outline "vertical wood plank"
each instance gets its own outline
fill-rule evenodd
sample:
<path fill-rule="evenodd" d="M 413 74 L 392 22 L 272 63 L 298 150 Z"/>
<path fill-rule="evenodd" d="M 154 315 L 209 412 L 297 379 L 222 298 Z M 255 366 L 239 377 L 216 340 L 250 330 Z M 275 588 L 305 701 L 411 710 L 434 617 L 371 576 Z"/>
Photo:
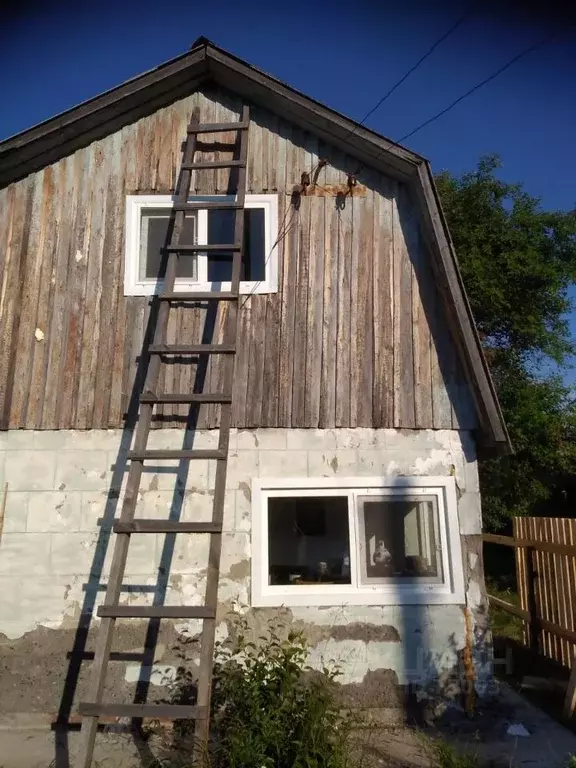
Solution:
<path fill-rule="evenodd" d="M 545 577 L 543 587 L 546 594 L 546 599 L 547 603 L 544 615 L 547 620 L 557 622 L 555 580 L 554 575 L 552 557 L 551 553 L 543 552 L 543 560 Z M 543 518 L 540 523 L 539 541 L 549 541 L 549 519 Z M 549 653 L 552 658 L 556 658 L 557 651 L 556 638 L 552 633 L 546 632 L 549 645 Z"/>
<path fill-rule="evenodd" d="M 233 424 L 237 427 L 244 427 L 246 420 L 247 392 L 250 340 L 250 299 L 242 297 L 240 303 L 240 308 L 238 318 L 237 352 L 235 362 L 233 401 Z"/>
<path fill-rule="evenodd" d="M 280 141 L 279 128 L 279 117 L 273 113 L 267 113 L 268 141 L 268 153 L 266 165 L 268 173 L 266 192 L 273 193 L 278 190 L 279 184 L 284 188 L 285 178 L 285 167 L 281 162 L 279 156 L 279 145 Z"/>
<path fill-rule="evenodd" d="M 287 215 L 282 228 L 283 248 L 282 253 L 283 261 L 280 303 L 280 343 L 278 357 L 279 380 L 278 385 L 278 427 L 290 427 L 292 423 L 292 385 L 294 365 L 295 325 L 295 297 L 298 262 L 298 233 L 300 225 L 300 212 L 295 209 L 287 198 Z M 295 153 L 293 143 L 287 147 L 286 170 L 286 184 L 289 185 L 289 178 Z"/>
<path fill-rule="evenodd" d="M 233 113 L 223 102 L 224 97 L 221 89 L 218 88 L 215 92 L 215 122 L 233 122 L 239 120 L 238 115 Z M 219 135 L 219 142 L 230 145 L 230 151 L 221 150 L 217 155 L 219 160 L 228 160 L 232 158 L 232 154 L 236 145 L 237 136 L 237 132 L 224 132 Z M 217 194 L 225 194 L 229 191 L 231 174 L 229 168 L 223 168 L 216 171 L 216 186 Z"/>
<path fill-rule="evenodd" d="M 38 247 L 41 261 L 38 296 L 34 310 L 35 314 L 34 324 L 42 333 L 46 334 L 51 303 L 53 272 L 53 257 L 56 250 L 58 219 L 57 183 L 54 166 L 44 169 L 43 188 L 43 199 L 45 203 L 43 207 L 41 232 Z M 29 428 L 40 428 L 42 424 L 42 410 L 46 385 L 46 373 L 48 354 L 48 348 L 45 339 L 33 344 L 30 353 L 30 381 L 25 426 Z"/>
<path fill-rule="evenodd" d="M 558 556 L 554 553 L 549 553 L 548 558 L 551 577 L 551 589 L 552 611 L 555 623 L 565 626 L 562 605 L 562 577 L 559 565 Z M 559 663 L 563 663 L 564 651 L 562 639 L 554 635 L 554 641 L 553 642 L 555 657 Z M 547 540 L 553 542 L 558 540 L 555 535 L 554 522 L 552 518 L 546 518 L 546 532 Z"/>
<path fill-rule="evenodd" d="M 313 428 L 318 427 L 320 414 L 320 388 L 322 365 L 322 336 L 324 277 L 324 256 L 325 252 L 324 235 L 324 224 L 325 202 L 322 198 L 309 198 L 310 221 L 308 287 L 307 326 L 306 341 L 306 365 L 304 413 L 304 419 L 303 426 Z"/>
<path fill-rule="evenodd" d="M 576 557 L 564 556 L 563 561 L 564 578 L 566 585 L 567 628 L 576 631 Z M 563 533 L 563 541 L 569 545 L 574 546 L 575 542 L 575 538 L 574 534 L 576 530 L 575 520 L 562 519 L 561 522 Z M 566 666 L 571 667 L 575 658 L 576 644 L 568 642 L 568 655 L 566 661 Z"/>
<path fill-rule="evenodd" d="M 337 376 L 336 385 L 336 427 L 348 427 L 351 423 L 350 415 L 351 391 L 351 305 L 352 301 L 351 286 L 352 242 L 352 205 L 350 199 L 346 198 L 343 203 L 343 207 L 338 211 L 338 314 L 336 365 Z"/>
<path fill-rule="evenodd" d="M 229 306 L 228 302 L 222 302 L 218 308 L 216 323 L 216 343 L 223 343 L 225 339 L 225 331 L 227 327 L 227 322 L 229 310 Z M 213 381 L 214 391 L 221 392 L 225 391 L 225 369 L 223 356 L 217 356 L 214 361 L 215 365 L 213 373 Z M 217 407 L 214 412 L 211 424 L 211 428 L 219 427 L 222 410 L 221 407 Z"/>
<path fill-rule="evenodd" d="M 570 628 L 571 622 L 571 617 L 569 616 L 568 603 L 569 587 L 566 570 L 567 558 L 565 555 L 556 554 L 553 556 L 558 598 L 558 622 L 566 628 Z M 558 518 L 554 518 L 550 520 L 551 530 L 551 540 L 556 541 L 563 544 L 567 543 L 564 533 L 563 520 Z M 560 662 L 569 668 L 571 657 L 569 641 L 563 638 L 558 638 L 560 649 Z"/>
<path fill-rule="evenodd" d="M 121 155 L 122 146 L 120 133 L 115 133 L 107 147 L 108 179 L 106 197 L 101 282 L 102 288 L 100 306 L 100 317 L 107 320 L 102 322 L 98 343 L 98 359 L 112 361 L 114 350 L 114 341 L 116 332 L 118 299 L 118 286 L 121 279 L 121 261 L 119 257 L 122 231 L 124 222 L 121 216 L 123 192 L 122 178 L 125 171 L 125 164 Z M 97 365 L 95 381 L 94 424 L 106 429 L 110 422 L 109 418 L 110 400 L 112 385 L 112 365 Z M 157 167 L 158 159 L 156 158 L 153 166 Z"/>
<path fill-rule="evenodd" d="M 61 387 L 61 399 L 68 407 L 61 407 L 59 415 L 59 425 L 61 429 L 72 428 L 76 425 L 77 406 L 79 383 L 79 364 L 81 351 L 83 318 L 85 307 L 87 285 L 86 280 L 89 244 L 87 234 L 90 230 L 90 214 L 87 210 L 91 191 L 91 159 L 93 155 L 86 149 L 75 155 L 75 176 L 76 215 L 74 230 L 72 234 L 71 249 L 72 256 L 69 261 L 68 292 L 69 298 L 68 307 L 69 317 Z M 111 364 L 116 364 L 118 356 L 122 360 L 120 347 Z M 120 423 L 121 413 L 114 422 L 114 427 Z M 124 258 L 119 254 L 113 255 L 122 262 Z"/>
<path fill-rule="evenodd" d="M 445 381 L 443 362 L 441 355 L 443 326 L 442 321 L 444 311 L 437 287 L 433 285 L 430 292 L 430 302 L 431 310 L 429 320 L 431 331 L 431 366 L 432 400 L 433 421 L 435 429 L 452 429 L 452 414 L 451 403 Z"/>
<path fill-rule="evenodd" d="M 336 359 L 338 316 L 338 230 L 339 220 L 335 197 L 325 197 L 324 201 L 324 283 L 322 325 L 322 362 L 320 391 L 319 427 L 324 428 L 333 428 L 336 423 Z M 325 168 L 323 182 L 329 184 L 337 182 L 339 174 L 333 163 L 334 159 L 331 155 L 329 165 Z M 322 144 L 319 152 L 326 156 L 329 152 L 329 148 Z"/>
<path fill-rule="evenodd" d="M 11 211 L 6 252 L 4 263 L 2 291 L 0 302 L 0 318 L 2 322 L 0 329 L 2 341 L 2 357 L 0 361 L 0 401 L 3 407 L 0 428 L 14 428 L 20 426 L 11 413 L 17 352 L 18 348 L 22 299 L 23 279 L 26 271 L 27 245 L 29 226 L 29 217 L 31 206 L 33 188 L 29 177 L 16 185 L 11 203 Z"/>
<path fill-rule="evenodd" d="M 264 373 L 266 310 L 266 297 L 261 295 L 253 295 L 248 300 L 251 306 L 251 329 L 246 403 L 246 427 L 256 427 L 261 425 Z"/>
<path fill-rule="evenodd" d="M 393 377 L 393 308 L 394 304 L 393 287 L 393 243 L 392 202 L 393 186 L 385 178 L 380 177 L 374 199 L 373 300 L 374 363 L 373 378 L 373 427 L 378 428 L 391 428 L 394 422 Z"/>
<path fill-rule="evenodd" d="M 546 553 L 535 549 L 534 558 L 536 565 L 536 575 L 534 592 L 536 596 L 536 606 L 538 615 L 546 619 L 549 617 L 548 602 L 548 596 L 547 579 L 548 577 L 546 563 Z M 534 541 L 541 541 L 541 520 L 530 517 L 529 524 L 531 527 L 531 539 Z M 546 655 L 551 656 L 551 646 L 549 633 L 541 629 L 539 633 L 542 652 Z"/>
<path fill-rule="evenodd" d="M 394 403 L 395 411 L 394 416 L 395 426 L 403 428 L 415 428 L 414 392 L 414 362 L 412 340 L 412 270 L 406 238 L 410 223 L 406 192 L 401 185 L 393 205 L 394 247 Z"/>
<path fill-rule="evenodd" d="M 255 107 L 251 112 L 248 155 L 247 180 L 247 191 L 251 193 L 257 194 L 262 192 L 263 159 L 262 155 L 263 149 L 263 131 L 261 123 L 261 118 L 258 110 Z"/>
<path fill-rule="evenodd" d="M 42 238 L 44 211 L 46 203 L 43 197 L 44 176 L 41 172 L 32 176 L 33 189 L 30 216 L 30 232 L 28 240 L 26 266 L 21 285 L 22 296 L 17 338 L 17 347 L 14 357 L 14 379 L 12 392 L 11 421 L 21 427 L 26 425 L 32 371 L 30 363 L 34 352 L 33 347 L 38 343 L 35 337 L 36 323 L 36 314 L 42 265 Z"/>
<path fill-rule="evenodd" d="M 291 216 L 290 199 L 285 193 L 286 171 L 285 163 L 286 141 L 286 126 L 276 119 L 272 153 L 276 155 L 269 159 L 269 164 L 274 167 L 271 183 L 276 186 L 280 183 L 280 190 L 278 194 L 278 214 L 279 228 L 276 234 L 278 255 L 278 277 L 279 293 L 266 296 L 266 322 L 263 385 L 262 427 L 278 427 L 279 411 L 280 362 L 281 351 L 282 289 L 284 279 L 285 257 L 285 241 L 284 232 Z M 271 255 L 266 253 L 266 259 Z"/>
<path fill-rule="evenodd" d="M 84 151 L 76 154 L 71 159 L 73 164 L 70 170 L 73 176 L 72 187 L 73 202 L 66 209 L 65 215 L 70 218 L 70 226 L 66 234 L 67 245 L 62 244 L 64 257 L 67 249 L 65 284 L 66 297 L 63 306 L 65 315 L 60 336 L 62 349 L 57 399 L 56 405 L 57 423 L 60 428 L 69 428 L 74 425 L 75 403 L 75 389 L 68 370 L 68 365 L 74 371 L 76 367 L 76 359 L 80 350 L 79 319 L 79 298 L 84 295 L 86 253 L 83 242 L 78 243 L 78 232 L 84 237 L 85 212 L 80 206 L 85 205 L 88 197 L 83 188 L 87 185 L 85 162 L 88 156 Z M 121 254 L 114 252 L 109 256 L 121 265 Z M 107 358 L 112 366 L 114 360 L 114 354 L 112 350 Z M 110 313 L 111 323 L 117 322 L 116 313 Z M 118 203 L 120 211 L 124 210 L 121 199 Z"/>
<path fill-rule="evenodd" d="M 118 261 L 118 272 L 116 291 L 117 321 L 113 340 L 110 403 L 108 419 L 108 426 L 112 428 L 121 423 L 125 407 L 123 392 L 124 345 L 128 343 L 127 336 L 128 300 L 124 295 L 123 272 L 126 245 L 125 240 L 126 195 L 131 187 L 135 163 L 135 159 L 133 151 L 133 142 L 134 130 L 133 126 L 126 126 L 121 133 L 122 172 L 120 177 L 118 233 L 119 240 L 114 258 Z M 168 189 L 172 187 L 172 175 L 171 130 L 167 137 L 168 144 L 164 146 L 164 153 L 165 157 L 161 164 L 164 181 Z"/>
<path fill-rule="evenodd" d="M 351 392 L 351 423 L 361 427 L 372 427 L 373 338 L 372 324 L 373 320 L 373 249 L 374 245 L 373 230 L 374 226 L 373 217 L 374 206 L 373 193 L 369 190 L 364 197 L 352 197 L 353 217 L 353 253 L 356 253 L 356 270 L 353 281 L 355 288 L 353 296 L 353 308 L 352 317 L 356 319 L 352 329 Z M 373 184 L 373 178 L 369 175 L 361 181 L 368 186 Z"/>
<path fill-rule="evenodd" d="M 78 393 L 77 424 L 78 428 L 85 429 L 94 425 L 93 414 L 95 393 L 94 386 L 96 372 L 99 362 L 97 354 L 100 331 L 100 304 L 102 289 L 101 279 L 104 237 L 106 224 L 104 217 L 108 184 L 107 171 L 103 148 L 100 141 L 91 146 L 94 153 L 94 171 L 90 206 L 91 214 L 88 254 L 87 283 L 88 289 L 82 329 L 82 346 L 80 360 L 80 384 Z M 147 183 L 145 178 L 139 176 L 139 183 Z M 144 138 L 139 130 L 139 140 Z"/>
<path fill-rule="evenodd" d="M 527 569 L 526 554 L 525 548 L 515 547 L 516 585 L 520 601 L 520 607 L 524 610 L 528 610 L 527 591 L 527 582 L 526 573 Z M 517 539 L 526 538 L 523 519 L 518 517 L 513 517 L 513 536 Z M 528 645 L 528 628 L 525 622 L 523 625 L 523 642 Z"/>
<path fill-rule="evenodd" d="M 14 252 L 13 237 L 14 215 L 16 196 L 16 183 L 6 189 L 0 190 L 0 224 L 2 235 L 0 239 L 0 428 L 5 429 L 8 425 L 10 417 L 10 404 L 6 399 L 12 338 L 14 303 L 17 297 L 13 293 L 11 275 L 17 261 Z"/>
<path fill-rule="evenodd" d="M 566 572 L 570 598 L 568 602 L 570 622 L 569 628 L 576 631 L 576 558 L 567 558 L 566 567 Z M 565 534 L 565 541 L 573 547 L 576 543 L 576 521 L 572 520 L 564 520 Z M 570 664 L 572 665 L 576 656 L 576 644 L 571 643 L 570 652 Z"/>
<path fill-rule="evenodd" d="M 305 427 L 306 368 L 308 295 L 310 243 L 311 198 L 303 197 L 301 203 L 299 222 L 299 235 L 297 266 L 297 274 L 295 290 L 294 352 L 294 361 L 292 385 L 292 427 Z"/>
<path fill-rule="evenodd" d="M 4 281 L 5 269 L 7 265 L 8 249 L 11 232 L 11 225 L 13 209 L 14 195 L 16 185 L 13 184 L 0 190 L 0 231 L 3 235 L 0 239 L 0 310 L 1 312 L 6 296 L 4 289 L 5 285 Z"/>
<path fill-rule="evenodd" d="M 417 222 L 412 216 L 411 227 L 412 236 L 409 245 L 411 251 L 413 268 L 412 281 L 412 312 L 414 368 L 415 426 L 422 429 L 429 428 L 433 423 L 432 393 L 431 340 L 429 321 L 428 317 L 430 312 L 430 287 L 433 281 L 430 266 L 426 261 L 419 235 Z"/>
<path fill-rule="evenodd" d="M 271 133 L 269 127 L 269 113 L 263 111 L 259 113 L 261 142 L 260 149 L 261 166 L 258 176 L 258 181 L 259 191 L 263 193 L 267 193 L 269 188 L 270 166 L 270 160 L 272 149 Z"/>
<path fill-rule="evenodd" d="M 72 208 L 74 201 L 74 189 L 73 185 L 74 173 L 72 158 L 67 158 L 59 164 L 57 188 L 57 198 L 59 207 L 57 212 L 58 224 L 58 232 L 55 247 L 52 281 L 53 289 L 51 296 L 49 320 L 45 336 L 48 349 L 48 360 L 42 420 L 44 425 L 58 423 L 58 404 L 61 391 L 60 380 L 62 356 L 66 341 L 67 329 L 67 280 L 69 271 L 70 243 L 74 221 L 75 212 Z"/>

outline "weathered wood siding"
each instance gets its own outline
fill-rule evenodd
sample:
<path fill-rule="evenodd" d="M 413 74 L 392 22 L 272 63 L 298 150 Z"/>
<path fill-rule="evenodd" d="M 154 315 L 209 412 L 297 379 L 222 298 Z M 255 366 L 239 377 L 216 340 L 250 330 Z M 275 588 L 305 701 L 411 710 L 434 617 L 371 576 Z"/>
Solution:
<path fill-rule="evenodd" d="M 289 189 L 324 156 L 331 162 L 320 174 L 319 183 L 343 183 L 358 163 L 268 112 L 253 108 L 249 143 L 248 192 L 279 192 L 279 293 L 242 297 L 233 419 L 238 426 L 474 428 L 476 421 L 467 388 L 444 322 L 444 314 L 418 234 L 417 215 L 404 189 L 390 179 L 365 169 L 359 180 L 369 188 L 366 196 L 348 199 L 341 211 L 332 197 L 305 197 L 298 212 L 290 206 Z M 123 296 L 125 195 L 173 191 L 187 122 L 193 107 L 199 107 L 201 122 L 236 120 L 239 106 L 232 96 L 217 91 L 194 94 L 0 191 L 0 427 L 5 428 L 99 428 L 120 426 L 131 399 L 144 336 L 149 335 L 149 299 Z M 180 308 L 171 312 L 167 343 L 210 337 L 213 323 L 221 334 L 226 306 L 213 317 L 204 309 Z M 195 366 L 181 362 L 163 368 L 161 387 L 173 392 L 188 391 L 197 384 Z M 230 170 L 196 171 L 192 190 L 205 194 L 227 192 Z M 206 389 L 219 389 L 222 371 L 214 359 L 206 369 Z M 210 405 L 200 413 L 200 426 L 215 425 L 219 408 Z M 159 410 L 165 424 L 183 413 L 173 406 Z M 218 134 L 220 140 L 233 142 L 236 134 Z M 225 156 L 206 152 L 205 159 Z"/>

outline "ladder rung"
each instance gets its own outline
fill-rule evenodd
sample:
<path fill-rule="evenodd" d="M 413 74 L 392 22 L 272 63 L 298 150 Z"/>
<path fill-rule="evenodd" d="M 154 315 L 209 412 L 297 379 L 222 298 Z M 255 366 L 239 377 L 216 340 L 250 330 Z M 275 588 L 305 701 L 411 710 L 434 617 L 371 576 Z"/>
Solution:
<path fill-rule="evenodd" d="M 200 449 L 192 450 L 176 449 L 170 450 L 162 449 L 154 450 L 153 449 L 140 451 L 131 451 L 127 454 L 129 459 L 138 461 L 151 460 L 188 459 L 192 460 L 209 459 L 214 459 L 218 460 L 227 458 L 227 452 L 222 450 L 214 449 Z"/>
<path fill-rule="evenodd" d="M 235 345 L 217 344 L 181 345 L 174 345 L 156 344 L 149 347 L 150 354 L 164 354 L 168 355 L 172 354 L 176 355 L 185 354 L 234 354 L 236 350 Z"/>
<path fill-rule="evenodd" d="M 249 122 L 237 122 L 233 123 L 222 123 L 189 125 L 186 131 L 190 134 L 211 133 L 243 130 L 247 130 L 249 127 Z"/>
<path fill-rule="evenodd" d="M 86 717 L 110 716 L 115 717 L 169 719 L 187 719 L 202 720 L 207 718 L 207 708 L 198 706 L 158 704 L 127 704 L 105 703 L 94 703 L 80 702 L 79 707 L 79 714 Z"/>
<path fill-rule="evenodd" d="M 158 299 L 162 301 L 169 301 L 173 302 L 182 301 L 196 301 L 215 300 L 234 301 L 239 299 L 239 294 L 230 292 L 213 291 L 209 292 L 171 292 L 158 295 Z"/>
<path fill-rule="evenodd" d="M 238 251 L 242 250 L 242 244 L 203 244 L 205 245 L 197 244 L 179 244 L 177 245 L 170 245 L 163 248 L 164 251 L 169 253 L 176 252 L 219 251 Z"/>
<path fill-rule="evenodd" d="M 222 160 L 224 161 L 204 162 L 182 163 L 181 168 L 184 170 L 194 170 L 218 168 L 222 168 L 245 167 L 245 162 L 238 160 Z M 233 145 L 231 145 L 231 149 L 233 149 Z"/>
<path fill-rule="evenodd" d="M 210 210 L 236 210 L 245 208 L 242 203 L 230 201 L 226 202 L 198 202 L 176 203 L 172 206 L 172 211 L 182 211 L 187 212 L 187 211 Z"/>
<path fill-rule="evenodd" d="M 145 533 L 199 533 L 217 534 L 222 532 L 222 525 L 211 521 L 203 522 L 182 522 L 170 520 L 158 519 L 134 519 L 129 522 L 117 522 L 113 528 L 114 532 L 118 534 Z"/>
<path fill-rule="evenodd" d="M 97 615 L 103 618 L 138 618 L 193 619 L 215 619 L 215 610 L 206 606 L 149 606 L 127 605 L 103 605 L 98 608 Z"/>
<path fill-rule="evenodd" d="M 146 393 L 141 395 L 140 400 L 141 403 L 149 403 L 194 404 L 206 404 L 215 403 L 226 404 L 231 403 L 232 399 L 231 394 L 219 393 L 182 393 L 176 394 L 160 393 L 158 394 Z"/>

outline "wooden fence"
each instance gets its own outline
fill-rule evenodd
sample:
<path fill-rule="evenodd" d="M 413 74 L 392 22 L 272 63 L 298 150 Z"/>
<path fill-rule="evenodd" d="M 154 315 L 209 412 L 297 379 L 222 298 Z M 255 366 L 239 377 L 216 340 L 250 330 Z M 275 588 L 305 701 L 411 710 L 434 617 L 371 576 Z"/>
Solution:
<path fill-rule="evenodd" d="M 490 604 L 522 619 L 524 623 L 524 641 L 531 650 L 566 666 L 571 672 L 564 710 L 565 717 L 571 717 L 576 709 L 576 520 L 559 518 L 516 517 L 513 522 L 513 537 L 484 533 L 483 541 L 514 548 L 520 607 L 493 596 L 489 596 Z"/>

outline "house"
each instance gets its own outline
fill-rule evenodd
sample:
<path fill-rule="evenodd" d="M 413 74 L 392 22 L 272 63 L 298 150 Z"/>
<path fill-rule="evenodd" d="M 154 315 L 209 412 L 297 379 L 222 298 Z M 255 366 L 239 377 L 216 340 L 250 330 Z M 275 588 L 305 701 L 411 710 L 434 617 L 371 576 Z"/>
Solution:
<path fill-rule="evenodd" d="M 480 344 L 428 163 L 420 156 L 337 113 L 201 38 L 189 52 L 0 144 L 0 467 L 6 490 L 0 557 L 0 626 L 3 673 L 1 711 L 72 714 L 82 695 L 96 618 L 110 566 L 114 519 L 120 512 L 130 448 L 154 324 L 158 271 L 188 122 L 194 112 L 201 123 L 237 123 L 244 103 L 250 106 L 246 192 L 245 238 L 220 580 L 217 637 L 227 638 L 239 613 L 258 631 L 279 616 L 306 631 L 313 664 L 330 657 L 341 663 L 344 689 L 364 707 L 390 709 L 407 685 L 451 695 L 474 679 L 481 694 L 490 678 L 489 632 L 482 563 L 478 454 L 508 452 L 508 436 Z M 121 599 L 130 604 L 202 604 L 206 576 L 207 539 L 159 534 L 132 537 Z M 138 497 L 138 517 L 207 520 L 211 516 L 215 461 L 146 463 Z M 151 697 L 162 691 L 162 680 L 175 668 L 174 643 L 184 633 L 197 635 L 199 621 L 162 622 L 143 674 L 137 660 L 111 661 L 109 676 L 117 699 L 130 702 L 136 679 L 148 676 Z M 176 306 L 170 315 L 167 344 L 220 339 L 226 309 L 212 304 Z M 180 260 L 177 291 L 229 291 L 231 263 L 207 250 Z M 162 392 L 192 392 L 200 375 L 214 392 L 222 388 L 222 363 L 214 356 L 207 365 L 178 358 L 162 371 Z M 149 445 L 166 449 L 181 447 L 189 408 L 169 403 L 157 408 Z M 186 218 L 186 235 L 201 246 L 222 242 L 232 225 L 224 212 L 201 209 Z M 190 198 L 197 203 L 232 194 L 230 167 L 194 170 Z M 198 407 L 187 447 L 212 448 L 218 436 L 219 406 L 209 403 Z M 113 648 L 126 652 L 145 646 L 147 623 L 131 619 L 117 624 Z M 230 130 L 205 145 L 204 160 L 220 161 L 237 134 Z"/>

